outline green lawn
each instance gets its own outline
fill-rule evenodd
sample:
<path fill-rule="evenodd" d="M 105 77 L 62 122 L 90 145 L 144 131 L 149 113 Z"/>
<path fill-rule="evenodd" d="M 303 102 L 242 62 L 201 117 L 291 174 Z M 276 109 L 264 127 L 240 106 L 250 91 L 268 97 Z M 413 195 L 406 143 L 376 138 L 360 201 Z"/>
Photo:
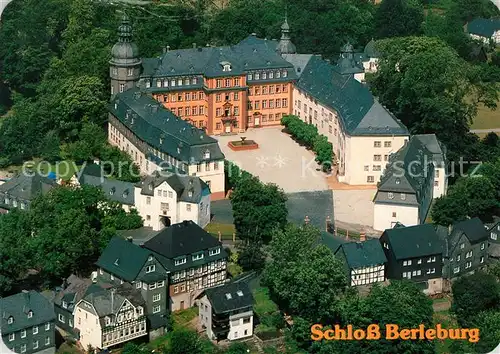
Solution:
<path fill-rule="evenodd" d="M 474 120 L 472 124 L 471 129 L 481 129 L 500 128 L 500 106 L 495 110 L 490 109 L 481 104 L 478 107 L 478 113 Z"/>
<path fill-rule="evenodd" d="M 220 230 L 221 234 L 221 238 L 224 240 L 232 240 L 233 238 L 233 233 L 235 233 L 235 228 L 233 224 L 211 223 L 204 227 L 206 231 L 213 235 L 213 236 L 218 238 L 218 233 Z"/>
<path fill-rule="evenodd" d="M 253 290 L 254 301 L 255 300 L 254 310 L 257 315 L 262 315 L 268 313 L 272 313 L 278 310 L 277 306 L 270 298 L 269 294 L 269 290 L 265 287 L 260 287 Z"/>

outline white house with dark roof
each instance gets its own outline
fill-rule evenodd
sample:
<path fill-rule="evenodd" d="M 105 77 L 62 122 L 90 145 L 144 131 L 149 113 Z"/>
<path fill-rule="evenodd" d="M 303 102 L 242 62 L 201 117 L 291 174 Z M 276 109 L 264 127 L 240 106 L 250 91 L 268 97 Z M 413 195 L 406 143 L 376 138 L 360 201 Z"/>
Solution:
<path fill-rule="evenodd" d="M 70 180 L 72 184 L 77 185 L 87 184 L 101 188 L 108 199 L 120 203 L 127 212 L 135 208 L 144 221 L 144 226 L 149 227 L 156 231 L 160 230 L 167 226 L 186 220 L 190 220 L 204 228 L 210 221 L 210 190 L 207 184 L 198 177 L 155 171 L 152 175 L 143 177 L 139 183 L 135 184 L 107 178 L 101 166 L 96 164 L 88 164 Z"/>
<path fill-rule="evenodd" d="M 210 190 L 206 183 L 197 177 L 186 176 L 182 176 L 175 174 L 168 176 L 160 176 L 160 174 L 155 172 L 152 176 L 145 177 L 136 185 L 135 190 L 134 204 L 139 213 L 144 220 L 144 226 L 150 227 L 154 230 L 160 230 L 167 226 L 181 222 L 185 220 L 190 220 L 204 228 L 210 221 Z"/>
<path fill-rule="evenodd" d="M 206 330 L 207 336 L 212 340 L 236 340 L 253 336 L 254 323 L 253 316 L 253 297 L 247 282 L 246 278 L 238 278 L 228 283 L 205 290 L 200 296 L 198 302 L 200 323 Z"/>
<path fill-rule="evenodd" d="M 434 133 L 430 135 L 415 135 L 398 151 L 390 156 L 387 167 L 377 186 L 377 192 L 373 200 L 374 206 L 374 229 L 381 231 L 391 228 L 398 222 L 407 226 L 417 225 L 425 222 L 433 199 L 446 193 L 447 183 L 446 151 L 444 146 L 436 140 Z"/>
<path fill-rule="evenodd" d="M 79 332 L 79 342 L 86 349 L 90 344 L 93 348 L 104 349 L 144 336 L 148 334 L 146 322 L 146 307 L 145 302 L 139 290 L 127 283 L 115 287 L 95 289 L 94 291 L 88 291 L 86 296 L 77 303 L 74 312 L 74 317 L 75 327 Z"/>
<path fill-rule="evenodd" d="M 388 160 L 389 155 L 399 150 L 409 138 L 409 133 L 406 127 L 376 100 L 370 92 L 368 88 L 356 80 L 353 73 L 342 74 L 337 68 L 316 55 L 290 54 L 284 57 L 295 66 L 299 78 L 294 87 L 294 113 L 304 121 L 317 127 L 320 134 L 325 135 L 332 144 L 338 167 L 337 176 L 340 182 L 355 185 L 374 185 L 378 182 Z"/>
<path fill-rule="evenodd" d="M 26 173 L 17 174 L 0 185 L 0 211 L 8 212 L 11 208 L 27 209 L 33 199 L 40 195 L 44 195 L 57 185 L 56 181 L 32 171 L 26 171 Z"/>
<path fill-rule="evenodd" d="M 469 34 L 471 38 L 481 41 L 487 44 L 491 41 L 496 44 L 500 44 L 500 19 L 493 19 L 477 18 L 467 23 L 466 29 Z"/>

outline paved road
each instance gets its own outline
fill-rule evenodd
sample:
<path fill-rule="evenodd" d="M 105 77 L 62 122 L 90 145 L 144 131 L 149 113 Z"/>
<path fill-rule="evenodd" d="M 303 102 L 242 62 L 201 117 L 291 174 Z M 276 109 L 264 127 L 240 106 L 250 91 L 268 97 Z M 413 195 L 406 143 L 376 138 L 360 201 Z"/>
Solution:
<path fill-rule="evenodd" d="M 500 128 L 496 128 L 492 129 L 491 128 L 489 129 L 471 129 L 470 131 L 473 133 L 487 133 L 491 132 L 500 133 Z"/>

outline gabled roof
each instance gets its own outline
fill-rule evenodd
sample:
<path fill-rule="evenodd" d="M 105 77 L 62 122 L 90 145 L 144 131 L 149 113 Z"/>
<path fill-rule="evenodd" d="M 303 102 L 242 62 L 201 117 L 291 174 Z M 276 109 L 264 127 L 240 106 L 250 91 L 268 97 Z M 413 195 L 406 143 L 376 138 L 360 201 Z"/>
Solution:
<path fill-rule="evenodd" d="M 142 77 L 162 77 L 192 75 L 203 75 L 206 77 L 218 77 L 227 76 L 228 72 L 223 71 L 223 67 L 222 63 L 229 63 L 231 67 L 230 76 L 242 75 L 249 71 L 276 68 L 289 68 L 288 80 L 295 78 L 293 72 L 289 63 L 282 58 L 276 50 L 278 42 L 258 38 L 252 34 L 237 44 L 232 46 L 214 47 L 203 47 L 173 50 L 163 53 L 161 57 L 156 59 L 143 59 L 144 63 Z"/>
<path fill-rule="evenodd" d="M 312 55 L 297 82 L 297 86 L 325 106 L 338 112 L 341 122 L 346 132 L 351 136 L 364 135 L 381 135 L 386 136 L 397 135 L 409 135 L 407 128 L 398 120 L 375 99 L 367 87 L 354 79 L 353 75 L 340 75 L 333 66 L 317 56 Z"/>
<path fill-rule="evenodd" d="M 236 280 L 222 285 L 207 289 L 204 292 L 211 304 L 215 314 L 221 314 L 253 306 L 253 297 L 247 282 L 244 280 L 240 281 Z"/>
<path fill-rule="evenodd" d="M 424 145 L 418 136 L 413 136 L 402 148 L 395 153 L 390 155 L 389 159 L 389 163 L 380 180 L 374 202 L 378 203 L 404 205 L 414 205 L 419 207 L 419 216 L 420 220 L 425 220 L 432 201 L 434 184 L 434 164 L 433 166 L 434 155 Z M 389 198 L 388 192 L 404 194 L 405 198 L 404 200 L 396 196 L 393 199 Z"/>
<path fill-rule="evenodd" d="M 42 176 L 34 172 L 33 173 L 27 174 L 22 173 L 15 176 L 0 185 L 0 194 L 7 194 L 12 198 L 29 201 L 41 194 L 45 194 L 58 184 L 53 180 Z M 0 198 L 0 205 L 4 204 L 3 198 Z"/>
<path fill-rule="evenodd" d="M 218 240 L 192 221 L 190 220 L 174 224 L 162 230 L 151 239 L 144 243 L 144 248 L 152 251 L 170 260 L 183 256 L 187 256 L 201 252 L 209 249 L 222 248 L 219 255 L 228 256 Z M 188 257 L 187 264 L 192 257 Z"/>
<path fill-rule="evenodd" d="M 382 237 L 387 237 L 390 247 L 397 260 L 443 254 L 442 243 L 432 224 L 423 224 L 419 225 L 401 228 L 386 229 Z"/>
<path fill-rule="evenodd" d="M 465 220 L 454 224 L 452 231 L 450 235 L 451 246 L 454 247 L 456 242 L 458 242 L 462 234 L 466 234 L 465 235 L 471 244 L 487 241 L 488 237 L 488 233 L 481 220 L 477 217 L 471 219 Z"/>
<path fill-rule="evenodd" d="M 375 42 L 374 39 L 371 39 L 366 45 L 364 49 L 364 55 L 369 58 L 378 58 L 380 57 L 380 53 L 376 50 L 375 46 Z"/>
<path fill-rule="evenodd" d="M 209 136 L 203 131 L 176 116 L 169 110 L 165 108 L 151 96 L 142 92 L 137 88 L 133 88 L 117 95 L 108 107 L 109 111 L 123 124 L 141 139 L 154 148 L 173 157 L 178 160 L 188 163 L 192 163 L 204 161 L 223 160 L 224 156 L 219 147 L 217 140 Z"/>
<path fill-rule="evenodd" d="M 191 203 L 199 203 L 202 197 L 211 194 L 208 185 L 198 177 L 192 176 L 185 176 L 177 174 L 172 174 L 168 175 L 165 173 L 157 173 L 146 177 L 137 185 L 141 190 L 141 194 L 146 195 L 153 195 L 155 188 L 166 182 L 176 192 L 178 200 L 179 201 Z M 153 186 L 152 190 L 148 189 L 151 184 Z"/>
<path fill-rule="evenodd" d="M 377 239 L 370 239 L 363 242 L 350 242 L 342 244 L 335 253 L 343 252 L 345 256 L 348 265 L 351 269 L 367 267 L 383 264 L 388 261 L 387 260 L 379 240 Z"/>
<path fill-rule="evenodd" d="M 53 305 L 49 300 L 39 293 L 34 291 L 27 292 L 23 292 L 10 296 L 4 298 L 0 298 L 0 313 L 1 317 L 0 321 L 0 331 L 3 336 L 26 328 L 44 324 L 55 319 L 55 314 Z M 9 325 L 8 321 L 11 316 L 13 319 L 13 323 Z M 32 313 L 32 317 L 27 317 L 30 310 Z"/>
<path fill-rule="evenodd" d="M 494 19 L 476 18 L 467 24 L 467 29 L 468 33 L 477 35 L 488 38 L 491 38 L 495 32 L 500 30 L 500 19 Z"/>
<path fill-rule="evenodd" d="M 67 286 L 56 294 L 53 300 L 54 304 L 62 307 L 64 301 L 67 305 L 67 310 L 71 312 L 73 311 L 75 305 L 83 298 L 86 293 L 88 289 L 92 284 L 92 280 L 88 278 L 80 278 L 75 275 L 71 275 L 67 280 Z"/>
<path fill-rule="evenodd" d="M 138 290 L 132 285 L 128 283 L 124 283 L 118 286 L 110 288 L 102 288 L 98 291 L 92 292 L 86 295 L 83 300 L 93 305 L 99 317 L 101 318 L 105 316 L 116 314 L 121 308 L 126 300 L 130 302 L 134 306 L 145 306 L 145 302 L 139 290 Z"/>
<path fill-rule="evenodd" d="M 96 263 L 97 266 L 118 277 L 129 282 L 135 280 L 148 258 L 153 253 L 146 249 L 140 247 L 127 240 L 117 237 L 113 237 L 104 250 Z"/>
<path fill-rule="evenodd" d="M 80 184 L 92 185 L 101 188 L 108 199 L 114 201 L 131 206 L 135 205 L 134 188 L 134 184 L 129 182 L 122 181 L 105 177 L 104 176 L 101 166 L 94 164 L 87 164 L 82 170 L 78 172 L 77 177 Z"/>

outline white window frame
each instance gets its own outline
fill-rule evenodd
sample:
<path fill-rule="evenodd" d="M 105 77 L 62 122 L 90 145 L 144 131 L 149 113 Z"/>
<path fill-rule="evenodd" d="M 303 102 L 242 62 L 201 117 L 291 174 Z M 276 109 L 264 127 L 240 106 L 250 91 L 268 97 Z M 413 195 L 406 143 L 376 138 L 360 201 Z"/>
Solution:
<path fill-rule="evenodd" d="M 9 341 L 14 341 L 15 339 L 15 333 L 10 333 L 9 336 Z"/>
<path fill-rule="evenodd" d="M 174 265 L 177 266 L 181 265 L 186 263 L 187 261 L 186 257 L 184 257 L 181 259 L 174 260 Z"/>
<path fill-rule="evenodd" d="M 162 306 L 158 305 L 154 307 L 153 308 L 153 314 L 161 312 L 161 307 Z"/>
<path fill-rule="evenodd" d="M 157 288 L 160 288 L 164 286 L 165 285 L 165 281 L 163 280 L 159 281 L 157 283 Z"/>
<path fill-rule="evenodd" d="M 46 331 L 50 330 L 50 323 L 46 323 L 45 325 L 45 329 Z"/>
<path fill-rule="evenodd" d="M 38 349 L 39 345 L 39 341 L 37 340 L 36 339 L 33 343 L 33 349 Z"/>
<path fill-rule="evenodd" d="M 21 338 L 25 338 L 26 336 L 26 330 L 24 329 L 22 330 L 21 331 L 21 335 L 20 333 Z"/>
<path fill-rule="evenodd" d="M 151 283 L 153 284 L 149 284 L 149 290 L 153 290 L 156 289 L 156 283 Z"/>
<path fill-rule="evenodd" d="M 219 254 L 220 254 L 221 250 L 220 252 L 220 248 L 216 248 L 216 249 L 209 250 L 209 256 L 213 256 Z"/>
<path fill-rule="evenodd" d="M 58 321 L 64 323 L 65 323 L 65 316 L 62 314 L 58 314 Z"/>
<path fill-rule="evenodd" d="M 146 273 L 151 273 L 155 271 L 155 266 L 154 264 L 152 265 L 148 265 L 146 268 Z"/>
<path fill-rule="evenodd" d="M 142 282 L 140 281 L 139 280 L 136 284 L 136 288 L 139 289 L 142 287 Z"/>
<path fill-rule="evenodd" d="M 161 295 L 159 292 L 158 294 L 154 294 L 153 297 L 153 302 L 157 302 L 161 300 Z"/>
<path fill-rule="evenodd" d="M 38 334 L 38 326 L 34 326 L 33 328 L 33 332 L 34 336 L 36 334 Z"/>
<path fill-rule="evenodd" d="M 27 344 L 26 346 L 26 344 L 22 344 L 20 349 L 21 353 L 25 353 L 26 351 Z"/>

